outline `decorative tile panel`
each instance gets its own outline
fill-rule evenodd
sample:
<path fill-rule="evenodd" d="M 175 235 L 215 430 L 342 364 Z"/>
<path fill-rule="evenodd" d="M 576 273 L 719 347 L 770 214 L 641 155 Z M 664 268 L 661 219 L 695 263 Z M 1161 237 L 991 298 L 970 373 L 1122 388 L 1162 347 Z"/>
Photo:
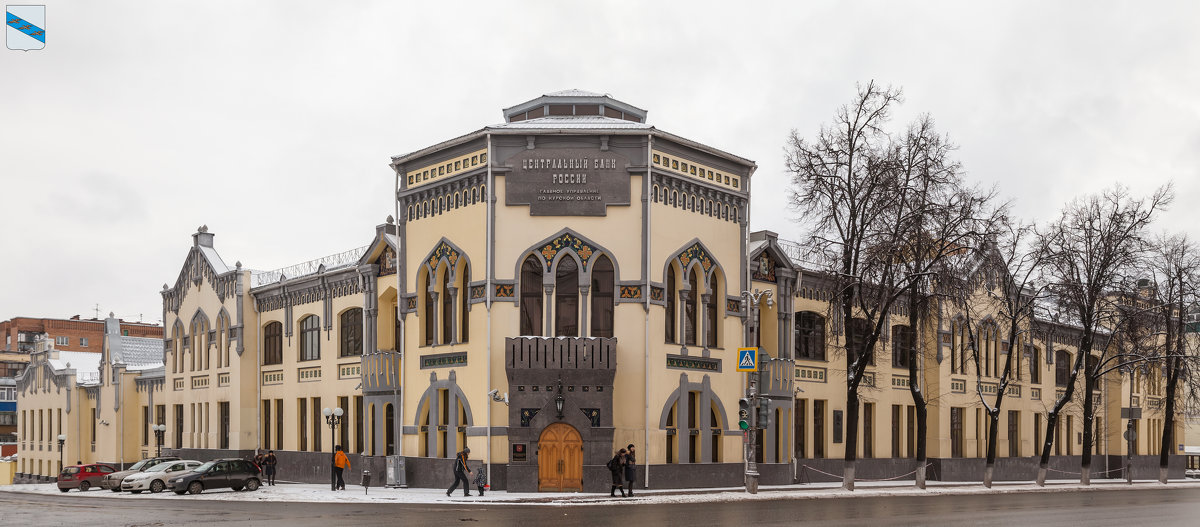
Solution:
<path fill-rule="evenodd" d="M 667 355 L 666 360 L 666 368 L 719 372 L 721 371 L 721 360 L 714 358 L 708 358 L 673 355 Z"/>
<path fill-rule="evenodd" d="M 539 252 L 546 262 L 552 261 L 557 253 L 564 249 L 571 249 L 578 255 L 582 262 L 584 268 L 586 268 L 591 257 L 594 255 L 595 249 L 581 239 L 569 233 L 564 234 L 552 240 L 542 247 Z"/>
<path fill-rule="evenodd" d="M 597 427 L 601 426 L 601 412 L 599 408 L 581 408 L 582 413 L 588 418 L 590 422 L 592 427 Z"/>
<path fill-rule="evenodd" d="M 498 298 L 514 298 L 514 284 L 495 284 L 495 296 Z"/>
<path fill-rule="evenodd" d="M 467 352 L 456 352 L 454 353 L 449 353 L 426 355 L 421 356 L 420 365 L 421 369 L 441 368 L 467 365 Z"/>
<path fill-rule="evenodd" d="M 537 414 L 541 410 L 538 408 L 522 408 L 520 412 L 521 426 L 524 427 L 529 427 L 531 421 Z"/>
<path fill-rule="evenodd" d="M 702 268 L 707 275 L 715 265 L 715 261 L 699 243 L 695 243 L 682 252 L 677 258 L 683 269 L 686 269 L 692 260 L 698 260 Z"/>
<path fill-rule="evenodd" d="M 638 299 L 642 298 L 642 286 L 628 286 L 622 285 L 620 288 L 620 298 L 625 299 Z"/>

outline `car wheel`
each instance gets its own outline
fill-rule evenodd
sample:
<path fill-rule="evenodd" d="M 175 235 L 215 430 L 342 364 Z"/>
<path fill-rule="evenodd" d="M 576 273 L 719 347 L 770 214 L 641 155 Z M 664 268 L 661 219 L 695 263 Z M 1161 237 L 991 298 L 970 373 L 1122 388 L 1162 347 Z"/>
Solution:
<path fill-rule="evenodd" d="M 241 491 L 244 487 L 241 485 L 235 485 L 230 487 L 234 492 Z"/>
<path fill-rule="evenodd" d="M 245 489 L 249 491 L 254 491 L 258 489 L 260 485 L 259 479 L 252 478 L 246 481 Z"/>
<path fill-rule="evenodd" d="M 199 482 L 193 482 L 187 486 L 187 492 L 194 495 L 196 494 L 200 494 L 204 489 L 203 485 Z"/>
<path fill-rule="evenodd" d="M 143 491 L 139 490 L 131 490 L 131 493 L 134 494 L 139 494 Z"/>
<path fill-rule="evenodd" d="M 80 483 L 79 488 L 80 491 L 83 492 L 90 490 L 91 485 L 89 481 L 84 481 Z"/>
<path fill-rule="evenodd" d="M 70 492 L 69 491 L 70 489 L 68 488 L 60 488 L 59 490 L 64 493 Z"/>
<path fill-rule="evenodd" d="M 110 489 L 113 493 L 114 492 L 118 493 L 122 491 L 121 490 L 119 486 L 117 486 Z"/>
<path fill-rule="evenodd" d="M 159 480 L 153 480 L 150 485 L 150 493 L 159 493 L 163 491 L 165 486 L 163 482 Z"/>
<path fill-rule="evenodd" d="M 186 493 L 188 491 L 184 490 L 175 490 L 174 492 L 178 495 L 182 495 Z"/>

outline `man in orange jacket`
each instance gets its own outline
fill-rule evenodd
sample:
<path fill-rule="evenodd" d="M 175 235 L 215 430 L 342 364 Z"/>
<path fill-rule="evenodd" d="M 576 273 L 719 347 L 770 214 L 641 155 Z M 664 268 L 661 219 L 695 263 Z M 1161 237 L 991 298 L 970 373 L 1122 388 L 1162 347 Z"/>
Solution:
<path fill-rule="evenodd" d="M 332 483 L 332 490 L 345 490 L 345 485 L 343 478 L 343 472 L 351 467 L 348 458 L 344 452 L 342 446 L 337 445 L 333 460 L 333 470 L 334 480 Z"/>

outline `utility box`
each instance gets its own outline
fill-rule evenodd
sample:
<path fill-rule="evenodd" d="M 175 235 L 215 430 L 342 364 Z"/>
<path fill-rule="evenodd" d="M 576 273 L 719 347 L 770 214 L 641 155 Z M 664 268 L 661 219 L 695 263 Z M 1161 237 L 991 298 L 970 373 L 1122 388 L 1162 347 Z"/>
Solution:
<path fill-rule="evenodd" d="M 404 456 L 394 455 L 386 457 L 386 486 L 394 488 L 407 488 L 406 471 L 406 465 Z"/>

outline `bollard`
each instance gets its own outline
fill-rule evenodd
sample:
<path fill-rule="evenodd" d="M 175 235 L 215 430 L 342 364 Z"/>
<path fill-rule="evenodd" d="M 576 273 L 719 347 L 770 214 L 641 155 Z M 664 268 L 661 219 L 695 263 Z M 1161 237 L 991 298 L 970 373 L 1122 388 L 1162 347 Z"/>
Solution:
<path fill-rule="evenodd" d="M 371 479 L 371 475 L 369 470 L 363 470 L 362 475 L 362 484 L 364 488 L 364 495 L 368 494 Z"/>

